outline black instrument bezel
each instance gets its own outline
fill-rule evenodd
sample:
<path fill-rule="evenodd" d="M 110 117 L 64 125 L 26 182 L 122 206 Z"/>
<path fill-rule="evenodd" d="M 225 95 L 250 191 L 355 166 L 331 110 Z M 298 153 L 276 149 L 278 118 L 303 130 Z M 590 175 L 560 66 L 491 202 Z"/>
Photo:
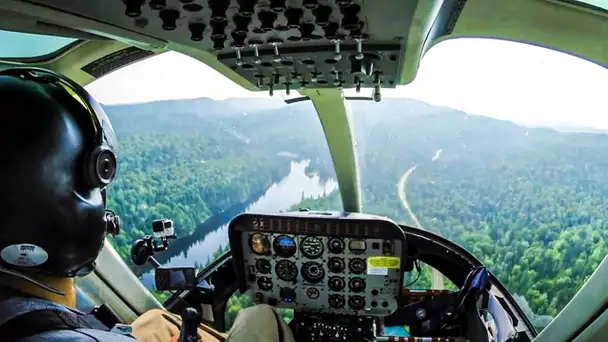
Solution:
<path fill-rule="evenodd" d="M 329 217 L 325 215 L 316 215 L 311 213 L 306 215 L 299 213 L 265 214 L 244 213 L 235 217 L 228 226 L 228 233 L 232 256 L 232 261 L 236 276 L 239 291 L 244 294 L 247 289 L 246 270 L 242 261 L 244 257 L 244 247 L 242 243 L 242 234 L 249 234 L 257 232 L 272 234 L 325 236 L 329 237 L 338 236 L 342 238 L 355 238 L 397 240 L 402 242 L 402 248 L 400 268 L 400 284 L 403 285 L 405 269 L 405 261 L 407 257 L 406 236 L 401 227 L 389 219 L 380 217 L 363 218 L 344 216 L 337 216 Z M 254 219 L 261 219 L 269 223 L 267 226 L 253 225 Z M 330 226 L 330 231 L 316 228 L 321 224 Z M 310 226 L 316 227 L 310 230 Z M 330 223 L 341 223 L 335 225 Z"/>

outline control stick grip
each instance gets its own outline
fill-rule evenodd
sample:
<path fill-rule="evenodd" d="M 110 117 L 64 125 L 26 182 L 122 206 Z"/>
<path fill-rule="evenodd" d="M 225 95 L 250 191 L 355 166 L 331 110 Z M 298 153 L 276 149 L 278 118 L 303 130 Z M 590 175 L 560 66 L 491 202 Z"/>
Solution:
<path fill-rule="evenodd" d="M 180 331 L 179 342 L 194 342 L 198 341 L 197 336 L 198 331 L 198 327 L 202 320 L 200 312 L 194 308 L 188 307 L 181 312 L 182 323 Z"/>

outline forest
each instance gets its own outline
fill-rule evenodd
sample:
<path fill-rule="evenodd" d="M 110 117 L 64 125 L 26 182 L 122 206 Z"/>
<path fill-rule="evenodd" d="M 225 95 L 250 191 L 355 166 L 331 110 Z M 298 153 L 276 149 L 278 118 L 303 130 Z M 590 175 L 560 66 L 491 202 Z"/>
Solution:
<path fill-rule="evenodd" d="M 357 143 L 364 211 L 389 217 L 398 222 L 431 230 L 463 246 L 488 266 L 513 294 L 524 298 L 534 314 L 555 316 L 572 297 L 608 252 L 608 222 L 605 218 L 608 205 L 608 182 L 604 176 L 608 167 L 608 137 L 603 132 L 585 133 L 574 128 L 564 132 L 549 128 L 534 128 L 405 99 L 386 99 L 379 103 L 357 102 L 352 104 Z M 278 182 L 289 170 L 289 160 L 311 159 L 310 168 L 325 178 L 336 177 L 321 126 L 310 103 L 260 105 L 237 102 L 196 99 L 123 106 L 105 106 L 115 127 L 120 146 L 118 179 L 109 188 L 109 206 L 122 217 L 123 233 L 111 241 L 128 264 L 130 244 L 135 239 L 149 233 L 152 219 L 168 217 L 174 219 L 178 235 L 187 235 L 208 218 Z M 296 208 L 341 210 L 340 194 L 336 191 L 324 198 L 303 200 Z M 227 310 L 232 318 L 246 303 L 246 299 L 234 295 Z M 397 183 L 411 169 L 402 197 Z M 428 286 L 428 273 L 415 286 Z M 405 209 L 403 196 L 416 219 Z"/>

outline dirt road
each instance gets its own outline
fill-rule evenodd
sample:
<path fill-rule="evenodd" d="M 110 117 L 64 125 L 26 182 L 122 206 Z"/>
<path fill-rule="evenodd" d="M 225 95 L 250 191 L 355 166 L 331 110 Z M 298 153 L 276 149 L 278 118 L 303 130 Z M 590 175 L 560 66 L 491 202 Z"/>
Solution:
<path fill-rule="evenodd" d="M 407 181 L 409 177 L 418 166 L 416 165 L 405 171 L 400 180 L 398 184 L 398 195 L 401 203 L 404 208 L 408 213 L 411 219 L 418 228 L 425 229 L 421 224 L 411 208 L 407 200 L 406 195 L 406 189 Z M 442 274 L 433 268 L 432 271 L 432 285 L 433 289 L 442 290 L 444 289 L 444 278 Z M 437 156 L 436 157 L 432 160 L 435 160 Z"/>

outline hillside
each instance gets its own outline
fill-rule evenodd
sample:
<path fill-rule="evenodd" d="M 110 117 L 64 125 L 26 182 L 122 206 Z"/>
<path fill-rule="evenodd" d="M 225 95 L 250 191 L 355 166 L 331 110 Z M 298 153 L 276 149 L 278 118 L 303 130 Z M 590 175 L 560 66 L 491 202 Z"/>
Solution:
<path fill-rule="evenodd" d="M 414 224 L 399 199 L 396 185 L 406 170 L 417 165 L 407 182 L 407 200 L 422 225 L 461 244 L 488 265 L 513 293 L 523 295 L 535 313 L 554 315 L 564 306 L 607 252 L 608 223 L 605 219 L 608 202 L 608 182 L 604 176 L 608 167 L 608 138 L 605 134 L 567 133 L 553 129 L 525 127 L 510 122 L 472 115 L 407 99 L 387 99 L 379 103 L 362 101 L 353 103 L 365 211 L 392 217 L 399 222 Z M 120 152 L 120 173 L 110 192 L 110 204 L 123 218 L 124 233 L 114 241 L 122 257 L 127 258 L 131 240 L 147 232 L 152 218 L 173 217 L 180 235 L 190 233 L 209 216 L 242 202 L 279 180 L 287 173 L 290 158 L 313 160 L 310 168 L 326 178 L 335 176 L 321 127 L 309 101 L 286 106 L 275 104 L 266 106 L 257 100 L 247 112 L 247 100 L 212 101 L 207 98 L 122 106 L 105 106 L 119 136 Z M 300 205 L 318 209 L 340 209 L 339 195 L 334 192 L 327 198 L 306 201 Z"/>

